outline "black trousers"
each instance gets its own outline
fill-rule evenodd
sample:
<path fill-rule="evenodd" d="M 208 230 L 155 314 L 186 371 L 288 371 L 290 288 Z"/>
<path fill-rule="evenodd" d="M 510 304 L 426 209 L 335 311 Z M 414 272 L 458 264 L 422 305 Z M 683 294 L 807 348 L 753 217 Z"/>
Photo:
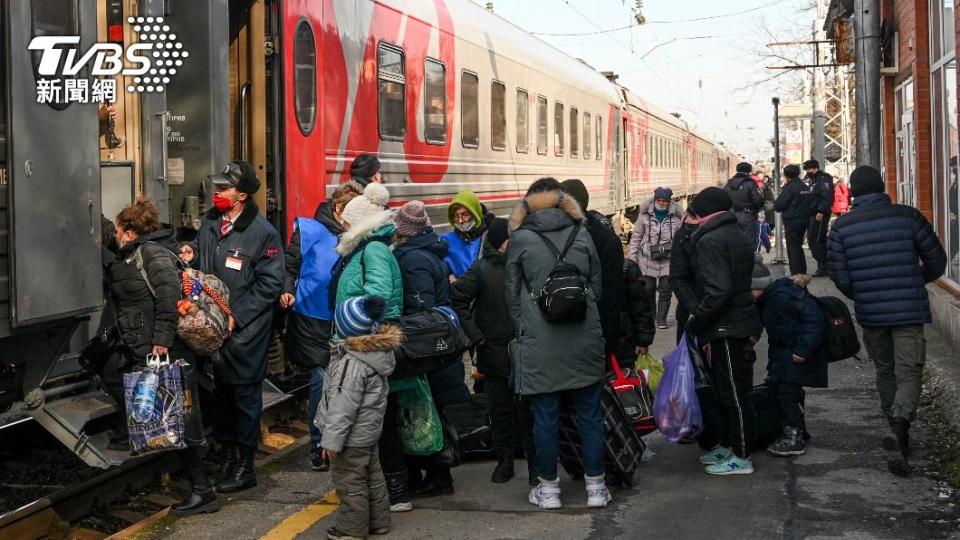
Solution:
<path fill-rule="evenodd" d="M 805 392 L 802 386 L 797 384 L 779 382 L 777 385 L 777 398 L 779 405 L 784 417 L 784 425 L 802 430 L 806 430 L 804 413 L 805 397 Z"/>
<path fill-rule="evenodd" d="M 672 291 L 669 276 L 654 277 L 650 276 L 642 276 L 649 307 L 655 310 L 653 314 L 657 322 L 664 321 L 667 319 L 672 298 Z"/>
<path fill-rule="evenodd" d="M 494 449 L 498 455 L 508 455 L 512 457 L 521 446 L 528 459 L 534 459 L 533 419 L 530 401 L 524 400 L 518 400 L 507 378 L 485 376 L 485 392 L 489 398 Z"/>
<path fill-rule="evenodd" d="M 721 446 L 731 448 L 738 457 L 744 458 L 749 457 L 749 443 L 752 439 L 753 411 L 752 406 L 747 396 L 752 387 L 753 377 L 753 367 L 747 356 L 748 339 L 732 338 L 724 338 L 709 342 L 703 349 L 717 401 L 716 408 L 707 415 L 707 423 L 713 422 L 718 428 L 717 432 Z"/>
<path fill-rule="evenodd" d="M 245 384 L 233 384 L 217 381 L 215 395 L 217 414 L 214 432 L 217 442 L 237 445 L 255 449 L 258 445 L 260 438 L 260 422 L 262 410 L 262 404 L 261 383 Z"/>
<path fill-rule="evenodd" d="M 808 227 L 808 243 L 813 257 L 816 261 L 818 266 L 818 270 L 826 270 L 827 266 L 827 244 L 829 224 L 829 215 L 825 215 L 822 221 L 816 221 L 815 217 L 810 219 Z"/>
<path fill-rule="evenodd" d="M 398 393 L 394 392 L 389 394 L 383 422 L 383 428 L 378 442 L 379 450 L 379 459 L 383 470 L 386 474 L 406 472 L 407 467 L 398 430 L 398 410 L 397 399 Z"/>
<path fill-rule="evenodd" d="M 806 258 L 803 248 L 803 243 L 807 232 L 808 222 L 784 222 L 784 232 L 791 275 L 806 274 L 807 271 Z"/>

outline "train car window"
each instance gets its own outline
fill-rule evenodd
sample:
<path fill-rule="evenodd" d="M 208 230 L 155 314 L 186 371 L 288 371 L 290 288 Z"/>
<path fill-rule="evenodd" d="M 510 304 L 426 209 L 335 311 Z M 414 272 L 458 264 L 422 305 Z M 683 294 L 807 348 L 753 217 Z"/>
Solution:
<path fill-rule="evenodd" d="M 516 151 L 519 153 L 528 153 L 529 149 L 529 100 L 527 92 L 521 89 L 517 89 L 516 94 L 516 129 L 517 133 L 516 138 L 517 142 Z"/>
<path fill-rule="evenodd" d="M 446 110 L 446 82 L 445 65 L 437 59 L 426 58 L 424 68 L 424 82 L 425 86 L 424 97 L 424 139 L 428 144 L 445 145 L 447 141 Z"/>
<path fill-rule="evenodd" d="M 556 156 L 564 156 L 564 105 L 560 102 L 555 102 L 554 109 L 554 151 Z"/>
<path fill-rule="evenodd" d="M 603 117 L 598 115 L 596 118 L 596 159 L 601 160 L 603 152 Z"/>
<path fill-rule="evenodd" d="M 503 83 L 496 81 L 492 81 L 491 86 L 491 114 L 490 118 L 491 126 L 491 145 L 493 150 L 502 151 L 506 150 L 506 89 Z"/>
<path fill-rule="evenodd" d="M 570 113 L 570 153 L 571 157 L 578 157 L 579 153 L 579 130 L 580 128 L 578 110 L 571 106 Z"/>
<path fill-rule="evenodd" d="M 546 155 L 548 146 L 548 111 L 547 98 L 538 95 L 537 102 L 537 119 L 538 125 L 537 148 L 537 153 L 540 155 Z"/>
<path fill-rule="evenodd" d="M 316 48 L 314 34 L 309 21 L 301 20 L 296 29 L 294 39 L 294 106 L 297 123 L 302 134 L 306 136 L 311 133 L 315 123 L 317 100 Z"/>
<path fill-rule="evenodd" d="M 388 140 L 404 140 L 406 127 L 405 92 L 405 61 L 403 49 L 390 44 L 381 42 L 378 47 L 379 108 L 379 129 L 381 138 Z"/>
<path fill-rule="evenodd" d="M 583 132 L 583 155 L 584 159 L 590 159 L 592 152 L 592 145 L 591 141 L 592 137 L 591 114 L 586 112 L 584 113 Z"/>
<path fill-rule="evenodd" d="M 77 0 L 34 0 L 31 4 L 32 37 L 71 35 L 75 36 L 80 34 Z M 47 103 L 54 109 L 63 110 L 69 105 L 64 94 Z M 42 51 L 33 51 L 32 57 L 34 68 L 34 73 L 36 80 L 41 78 L 38 72 Z M 63 47 L 76 50 L 77 46 Z M 78 50 L 76 54 L 80 54 Z"/>
<path fill-rule="evenodd" d="M 478 100 L 479 84 L 478 75 L 463 70 L 461 78 L 461 135 L 462 145 L 467 148 L 478 148 L 479 144 L 479 115 Z"/>

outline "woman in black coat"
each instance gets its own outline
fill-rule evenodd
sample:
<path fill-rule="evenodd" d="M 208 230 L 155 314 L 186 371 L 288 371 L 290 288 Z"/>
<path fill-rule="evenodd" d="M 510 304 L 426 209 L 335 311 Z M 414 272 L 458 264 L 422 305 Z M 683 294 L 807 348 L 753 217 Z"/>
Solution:
<path fill-rule="evenodd" d="M 156 207 L 149 199 L 142 198 L 119 213 L 114 224 L 116 257 L 108 269 L 111 299 L 114 304 L 121 343 L 101 376 L 109 393 L 121 404 L 124 400 L 122 374 L 143 370 L 148 355 L 184 359 L 188 365 L 182 367 L 188 377 L 196 361 L 190 350 L 176 336 L 179 319 L 176 302 L 182 297 L 177 257 L 172 250 L 175 246 L 172 229 L 162 229 Z M 198 400 L 194 399 L 194 413 L 187 417 L 186 440 L 188 447 L 180 454 L 190 479 L 191 495 L 171 507 L 175 516 L 218 511 L 219 503 L 208 479 L 203 461 L 207 446 L 200 415 Z"/>

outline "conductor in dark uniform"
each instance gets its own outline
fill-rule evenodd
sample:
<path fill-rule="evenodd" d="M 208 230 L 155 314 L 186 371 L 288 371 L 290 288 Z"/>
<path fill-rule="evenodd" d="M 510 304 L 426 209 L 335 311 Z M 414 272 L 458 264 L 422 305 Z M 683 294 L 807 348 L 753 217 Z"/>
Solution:
<path fill-rule="evenodd" d="M 818 160 L 812 159 L 803 163 L 803 167 L 806 173 L 806 181 L 810 187 L 813 204 L 812 213 L 809 223 L 807 240 L 812 254 L 817 263 L 817 269 L 812 277 L 827 277 L 827 247 L 828 229 L 834 200 L 835 190 L 832 176 L 821 169 Z"/>
<path fill-rule="evenodd" d="M 197 237 L 198 252 L 192 265 L 202 272 L 214 274 L 227 285 L 232 315 L 230 322 L 231 335 L 225 342 L 214 365 L 218 422 L 215 428 L 215 438 L 226 448 L 226 458 L 218 478 L 217 490 L 222 493 L 241 491 L 256 485 L 254 459 L 260 436 L 259 427 L 262 406 L 261 385 L 266 376 L 267 356 L 272 329 L 273 309 L 283 289 L 285 273 L 280 234 L 260 213 L 252 197 L 261 186 L 252 167 L 246 162 L 232 161 L 219 173 L 209 176 L 216 188 L 213 198 L 213 207 L 205 216 Z"/>

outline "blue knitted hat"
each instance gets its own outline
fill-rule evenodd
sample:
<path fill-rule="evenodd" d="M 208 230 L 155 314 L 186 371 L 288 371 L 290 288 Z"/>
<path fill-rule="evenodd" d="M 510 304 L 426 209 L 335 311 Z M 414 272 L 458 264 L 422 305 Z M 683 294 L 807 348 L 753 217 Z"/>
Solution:
<path fill-rule="evenodd" d="M 386 310 L 386 300 L 379 296 L 374 295 L 366 297 L 357 297 L 346 300 L 337 307 L 335 313 L 335 321 L 337 333 L 344 337 L 350 337 L 370 334 L 384 315 Z"/>

